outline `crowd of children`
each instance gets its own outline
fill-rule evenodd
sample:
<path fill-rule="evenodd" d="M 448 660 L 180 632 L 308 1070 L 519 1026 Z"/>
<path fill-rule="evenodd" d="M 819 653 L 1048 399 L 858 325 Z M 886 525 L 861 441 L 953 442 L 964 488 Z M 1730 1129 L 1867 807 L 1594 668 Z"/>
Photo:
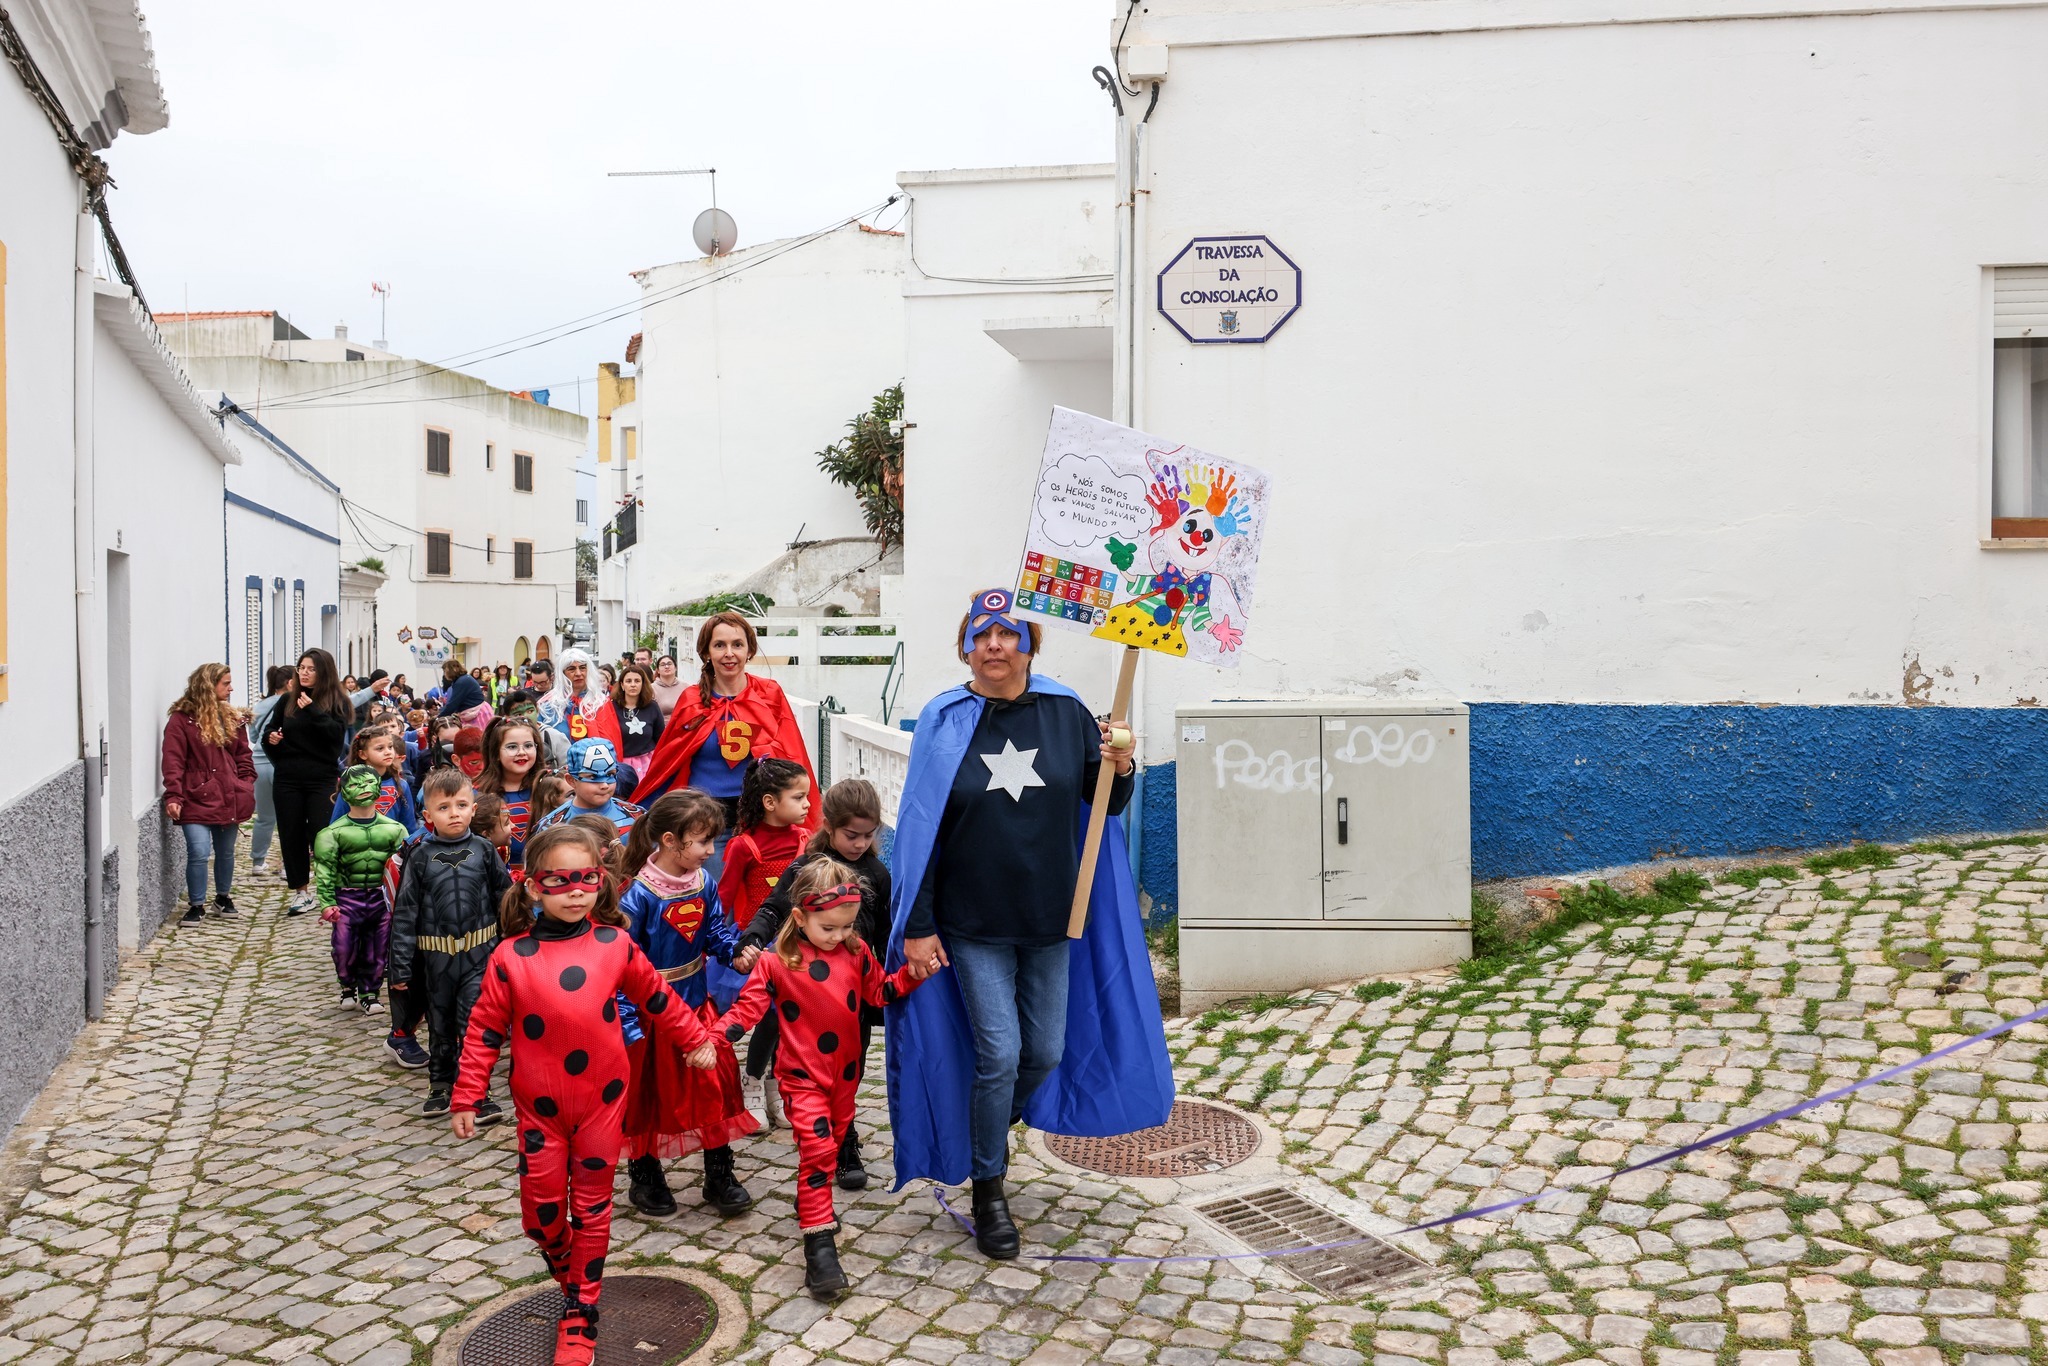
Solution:
<path fill-rule="evenodd" d="M 663 1162 L 702 1151 L 702 1203 L 728 1217 L 754 1205 L 737 1172 L 733 1141 L 786 1122 L 799 1152 L 797 1204 L 810 1292 L 828 1300 L 847 1289 L 836 1255 L 832 1185 L 859 1191 L 868 1181 L 853 1120 L 854 1097 L 881 1008 L 919 984 L 913 969 L 882 973 L 890 883 L 873 846 L 882 813 L 873 786 L 854 778 L 830 787 L 814 820 L 810 773 L 789 759 L 756 759 L 746 770 L 721 870 L 713 870 L 729 804 L 694 788 L 669 790 L 644 809 L 615 795 L 620 759 L 606 738 L 577 739 L 556 773 L 547 725 L 511 709 L 484 729 L 376 716 L 354 735 L 329 824 L 314 841 L 316 901 L 330 925 L 342 1006 L 365 1012 L 385 1009 L 379 987 L 388 988 L 391 1058 L 428 1074 L 423 1115 L 446 1115 L 461 1138 L 509 1118 L 489 1090 L 500 1052 L 511 1050 L 510 1096 L 524 1223 L 565 1296 L 555 1360 L 580 1366 L 592 1360 L 616 1164 L 626 1162 L 631 1205 L 656 1218 L 677 1212 Z M 739 990 L 714 992 L 713 963 Z M 745 1072 L 734 1050 L 751 1028 Z"/>

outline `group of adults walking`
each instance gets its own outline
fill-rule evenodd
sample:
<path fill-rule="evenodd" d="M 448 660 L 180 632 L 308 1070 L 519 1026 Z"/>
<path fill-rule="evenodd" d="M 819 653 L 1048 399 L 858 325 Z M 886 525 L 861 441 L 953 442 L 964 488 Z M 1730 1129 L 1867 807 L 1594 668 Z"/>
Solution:
<path fill-rule="evenodd" d="M 917 1176 L 972 1185 L 976 1243 L 989 1257 L 1016 1257 L 1020 1239 L 1004 1191 L 1012 1128 L 1021 1121 L 1052 1132 L 1102 1137 L 1165 1123 L 1173 1098 L 1172 1078 L 1120 821 L 1111 820 L 1080 938 L 1067 937 L 1086 816 L 1102 763 L 1113 767 L 1109 809 L 1119 813 L 1131 794 L 1134 756 L 1069 688 L 1032 670 L 1041 636 L 1002 589 L 976 594 L 953 639 L 970 679 L 937 695 L 919 714 L 895 831 L 888 969 L 911 961 L 939 978 L 887 1012 L 887 1073 L 898 1185 Z M 255 814 L 254 860 L 264 863 L 273 820 L 286 883 L 296 892 L 307 886 L 313 835 L 326 823 L 356 703 L 327 652 L 315 648 L 272 676 L 246 732 L 225 665 L 195 669 L 164 730 L 165 811 L 186 832 L 188 921 L 205 915 L 207 860 L 213 861 L 214 911 L 231 915 L 235 830 Z M 622 659 L 606 688 L 590 657 L 576 650 L 518 681 L 588 715 L 595 705 L 615 708 L 624 760 L 649 792 L 687 785 L 732 803 L 745 769 L 730 762 L 739 745 L 752 757 L 806 758 L 804 740 L 780 686 L 747 670 L 759 647 L 752 623 L 729 612 L 706 621 L 697 636 L 698 678 L 683 680 L 673 657 Z M 514 697 L 509 667 L 477 679 L 455 664 L 438 689 L 441 711 L 471 712 Z"/>

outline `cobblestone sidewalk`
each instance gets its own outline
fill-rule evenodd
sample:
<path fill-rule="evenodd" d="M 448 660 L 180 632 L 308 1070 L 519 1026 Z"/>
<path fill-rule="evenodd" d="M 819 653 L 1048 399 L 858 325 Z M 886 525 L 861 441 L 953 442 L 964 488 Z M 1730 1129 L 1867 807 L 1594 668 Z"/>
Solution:
<path fill-rule="evenodd" d="M 611 1267 L 678 1262 L 721 1275 L 742 1294 L 754 1322 L 738 1361 L 993 1363 L 1302 1361 L 1322 1366 L 1555 1366 L 2040 1366 L 2039 1324 L 2048 1320 L 2048 1261 L 2035 1248 L 2048 1134 L 2038 1026 L 1679 1165 L 1546 1200 L 1509 1219 L 1429 1235 L 1437 1276 L 1383 1299 L 1325 1300 L 1273 1263 L 1034 1264 L 1033 1248 L 1146 1257 L 1213 1249 L 1176 1195 L 1147 1194 L 1022 1154 L 1013 1176 L 1028 1258 L 1002 1267 L 983 1263 L 926 1190 L 845 1197 L 843 1251 L 855 1294 L 828 1310 L 802 1296 L 787 1132 L 742 1142 L 740 1173 L 760 1202 L 750 1215 L 724 1223 L 699 1211 L 695 1158 L 671 1165 L 683 1213 L 650 1222 L 620 1203 Z M 1904 854 L 1893 869 L 1715 889 L 1700 905 L 1659 918 L 1589 926 L 1500 978 L 1335 990 L 1252 1014 L 1169 1023 L 1183 1088 L 1256 1112 L 1279 1133 L 1282 1174 L 1401 1223 L 1557 1183 L 1571 1184 L 2037 1007 L 2048 858 L 2009 846 L 1960 856 Z M 171 931 L 125 967 L 119 991 L 14 1139 L 16 1185 L 0 1251 L 0 1362 L 425 1363 L 435 1340 L 475 1304 L 542 1275 L 518 1225 L 511 1154 L 502 1139 L 463 1144 L 414 1113 L 425 1086 L 381 1054 L 384 1019 L 337 1010 L 321 923 L 283 917 L 276 884 L 245 889 L 243 916 Z M 877 1084 L 861 1103 L 877 1185 L 887 1184 L 886 1114 Z"/>

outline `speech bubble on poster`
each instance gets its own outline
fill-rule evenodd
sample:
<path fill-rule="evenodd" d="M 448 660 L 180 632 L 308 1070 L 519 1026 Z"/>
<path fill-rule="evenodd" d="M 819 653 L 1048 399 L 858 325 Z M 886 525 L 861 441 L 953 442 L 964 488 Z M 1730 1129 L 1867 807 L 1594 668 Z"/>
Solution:
<path fill-rule="evenodd" d="M 1262 537 L 1271 490 L 1270 476 L 1252 466 L 1062 407 L 1053 409 L 1016 584 L 1015 606 L 1026 618 L 1121 644 L 1223 667 L 1236 667 L 1250 620 Z"/>

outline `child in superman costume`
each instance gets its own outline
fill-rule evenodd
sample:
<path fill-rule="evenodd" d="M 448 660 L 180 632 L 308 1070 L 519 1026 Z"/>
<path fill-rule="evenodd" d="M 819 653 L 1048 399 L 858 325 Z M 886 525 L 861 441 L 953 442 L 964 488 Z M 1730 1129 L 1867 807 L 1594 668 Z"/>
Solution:
<path fill-rule="evenodd" d="M 382 784 L 381 774 L 366 765 L 353 766 L 342 775 L 339 798 L 346 804 L 346 813 L 315 835 L 312 857 L 317 898 L 333 931 L 333 956 L 343 1006 L 358 1006 L 366 1013 L 379 1005 L 379 986 L 385 970 L 391 909 L 383 888 L 386 861 L 409 839 L 405 825 L 375 810 Z"/>
<path fill-rule="evenodd" d="M 891 968 L 906 962 L 905 943 L 931 913 L 925 882 L 939 877 L 938 844 L 950 807 L 987 789 L 997 803 L 1016 803 L 1015 847 L 1038 842 L 1063 850 L 1056 829 L 1024 825 L 1032 805 L 1056 792 L 1077 792 L 1071 812 L 1046 812 L 1055 823 L 1071 820 L 1072 849 L 1080 850 L 1092 791 L 1078 770 L 1097 727 L 1072 689 L 1027 670 L 1035 626 L 1016 618 L 1006 590 L 976 594 L 959 636 L 961 659 L 988 648 L 981 638 L 993 631 L 1026 666 L 1016 697 L 997 700 L 963 685 L 942 692 L 924 707 L 916 725 L 892 854 L 892 922 L 886 962 Z M 1067 1010 L 1057 1063 L 1011 1113 L 1041 1131 L 1082 1137 L 1106 1137 L 1163 1125 L 1170 1115 L 1175 1086 L 1120 817 L 1106 821 L 1082 938 L 1065 943 Z M 897 1188 L 919 1176 L 955 1185 L 974 1177 L 978 1243 L 991 1257 L 1015 1257 L 1020 1246 L 1001 1183 L 1002 1162 L 977 1161 L 972 1127 L 978 1056 L 957 966 L 941 968 L 932 985 L 885 1013 L 887 1075 Z M 996 729 L 1026 724 L 1044 727 L 1048 749 L 989 743 Z M 1071 883 L 1052 906 L 1029 908 L 1064 928 Z"/>

